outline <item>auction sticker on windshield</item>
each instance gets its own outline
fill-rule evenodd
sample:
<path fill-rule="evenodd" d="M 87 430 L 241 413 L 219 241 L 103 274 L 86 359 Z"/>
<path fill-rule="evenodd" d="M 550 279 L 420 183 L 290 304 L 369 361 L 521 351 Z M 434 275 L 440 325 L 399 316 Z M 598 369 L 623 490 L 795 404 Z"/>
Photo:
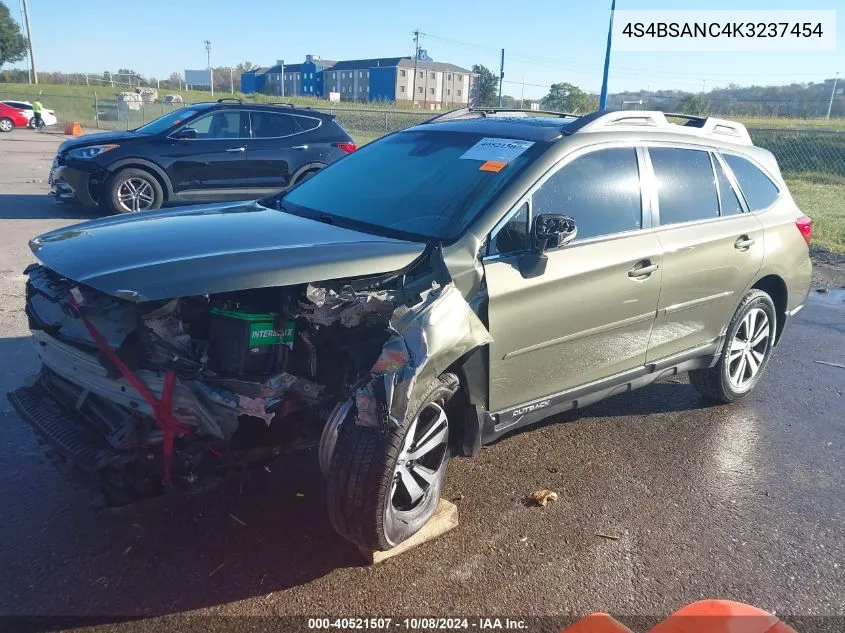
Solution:
<path fill-rule="evenodd" d="M 534 143 L 530 141 L 515 139 L 498 138 L 484 137 L 464 153 L 459 159 L 466 159 L 507 163 L 514 159 L 531 147 Z"/>

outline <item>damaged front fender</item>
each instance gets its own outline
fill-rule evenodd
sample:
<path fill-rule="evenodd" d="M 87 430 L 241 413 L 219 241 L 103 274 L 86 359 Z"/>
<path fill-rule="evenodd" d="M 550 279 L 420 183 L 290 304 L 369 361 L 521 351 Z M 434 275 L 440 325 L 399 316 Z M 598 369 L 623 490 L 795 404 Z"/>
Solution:
<path fill-rule="evenodd" d="M 381 427 L 386 424 L 401 426 L 405 424 L 408 412 L 414 410 L 417 397 L 424 388 L 462 357 L 478 347 L 491 343 L 493 339 L 458 289 L 451 283 L 429 290 L 422 302 L 410 308 L 403 305 L 395 310 L 390 321 L 391 336 L 383 346 L 381 354 L 371 370 L 369 380 L 355 391 L 354 397 L 337 405 L 330 415 L 323 433 L 319 454 L 321 471 L 327 475 L 340 426 L 348 419 L 355 404 L 355 423 L 361 426 Z"/>

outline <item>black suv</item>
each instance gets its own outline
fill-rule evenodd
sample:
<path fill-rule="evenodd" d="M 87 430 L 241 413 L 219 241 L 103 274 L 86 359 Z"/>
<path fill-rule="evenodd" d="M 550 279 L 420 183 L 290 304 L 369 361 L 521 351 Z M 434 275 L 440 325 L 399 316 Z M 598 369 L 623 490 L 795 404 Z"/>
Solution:
<path fill-rule="evenodd" d="M 92 134 L 68 140 L 59 147 L 49 178 L 52 195 L 63 201 L 78 201 L 88 206 L 99 206 L 116 213 L 154 210 L 167 203 L 181 202 L 196 203 L 260 198 L 278 193 L 355 149 L 354 141 L 330 114 L 286 104 L 245 104 L 237 99 L 221 99 L 213 103 L 191 104 L 162 116 L 135 130 Z"/>

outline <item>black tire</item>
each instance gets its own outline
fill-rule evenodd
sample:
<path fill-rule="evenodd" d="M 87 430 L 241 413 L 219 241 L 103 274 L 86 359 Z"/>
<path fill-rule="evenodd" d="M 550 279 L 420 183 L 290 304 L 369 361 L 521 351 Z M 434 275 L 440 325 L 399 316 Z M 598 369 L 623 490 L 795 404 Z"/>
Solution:
<path fill-rule="evenodd" d="M 2 117 L 4 118 L 0 118 L 0 132 L 6 133 L 11 132 L 14 127 L 14 123 L 11 119 L 7 117 Z"/>
<path fill-rule="evenodd" d="M 748 292 L 740 303 L 727 329 L 724 346 L 717 364 L 710 369 L 694 370 L 689 372 L 690 383 L 699 393 L 708 398 L 726 403 L 733 402 L 745 396 L 752 391 L 763 374 L 772 354 L 777 327 L 777 313 L 771 297 L 762 290 L 753 289 Z M 739 386 L 730 378 L 739 368 L 738 363 L 743 361 L 731 361 L 732 343 L 744 337 L 743 330 L 745 321 L 750 312 L 762 310 L 768 318 L 768 335 L 766 339 L 755 347 L 750 347 L 751 353 L 762 354 L 757 370 L 751 374 L 747 381 Z M 742 369 L 743 375 L 751 371 Z"/>
<path fill-rule="evenodd" d="M 164 201 L 164 195 L 162 187 L 157 178 L 147 171 L 136 168 L 126 168 L 117 172 L 108 179 L 105 186 L 103 199 L 108 209 L 115 213 L 129 213 L 159 209 Z M 132 201 L 120 200 L 128 190 L 123 187 L 140 182 L 147 183 L 139 186 L 143 188 L 144 198 L 138 198 L 138 209 L 133 209 L 134 205 Z"/>
<path fill-rule="evenodd" d="M 309 169 L 301 174 L 291 183 L 291 187 L 292 187 L 301 183 L 320 171 L 323 168 L 313 168 Z"/>
<path fill-rule="evenodd" d="M 333 526 L 339 534 L 362 549 L 368 551 L 386 550 L 399 544 L 420 530 L 432 516 L 438 504 L 449 457 L 448 418 L 442 454 L 431 454 L 432 461 L 426 463 L 427 472 L 436 472 L 434 479 L 417 502 L 404 504 L 409 499 L 401 482 L 397 463 L 406 446 L 406 437 L 418 418 L 424 426 L 428 415 L 439 407 L 443 412 L 443 405 L 457 390 L 457 377 L 448 373 L 427 386 L 417 405 L 405 418 L 409 421 L 401 428 L 384 429 L 358 426 L 351 417 L 340 427 L 327 478 L 328 513 Z M 420 465 L 408 460 L 410 473 Z"/>

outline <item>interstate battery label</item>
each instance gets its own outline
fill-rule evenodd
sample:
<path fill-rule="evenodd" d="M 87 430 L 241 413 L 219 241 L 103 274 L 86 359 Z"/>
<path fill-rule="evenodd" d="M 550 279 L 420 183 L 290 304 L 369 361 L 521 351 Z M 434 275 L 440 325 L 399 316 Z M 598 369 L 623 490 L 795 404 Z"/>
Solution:
<path fill-rule="evenodd" d="M 512 160 L 516 158 L 532 146 L 535 142 L 517 139 L 512 139 L 485 137 L 467 150 L 464 154 L 460 156 L 460 159 L 478 160 L 488 162 L 499 162 L 507 164 Z"/>
<path fill-rule="evenodd" d="M 252 323 L 250 327 L 250 337 L 249 346 L 254 347 L 266 345 L 277 345 L 281 343 L 282 338 L 279 332 L 275 330 L 272 323 Z"/>

